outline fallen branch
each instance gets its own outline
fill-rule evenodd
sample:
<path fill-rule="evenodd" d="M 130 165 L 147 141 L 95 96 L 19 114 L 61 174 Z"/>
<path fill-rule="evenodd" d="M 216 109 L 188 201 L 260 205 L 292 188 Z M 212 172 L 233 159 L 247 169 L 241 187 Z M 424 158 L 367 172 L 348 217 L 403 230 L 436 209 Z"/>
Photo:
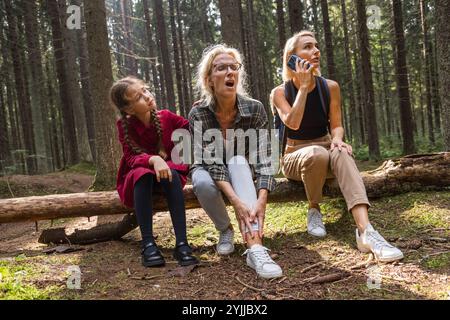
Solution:
<path fill-rule="evenodd" d="M 312 269 L 320 265 L 321 265 L 327 261 L 320 261 L 312 265 L 301 270 L 300 273 L 303 273 Z"/>
<path fill-rule="evenodd" d="M 240 280 L 238 276 L 236 276 L 235 279 L 241 284 L 248 288 L 253 290 L 257 292 L 261 292 L 265 290 L 266 289 L 257 288 L 247 284 Z"/>
<path fill-rule="evenodd" d="M 346 273 L 334 273 L 332 274 L 324 275 L 310 281 L 308 282 L 315 284 L 319 284 L 333 282 L 340 280 L 348 276 L 348 274 Z"/>
<path fill-rule="evenodd" d="M 413 155 L 386 161 L 378 169 L 368 172 L 363 172 L 362 177 L 369 197 L 374 198 L 421 190 L 441 190 L 450 188 L 450 152 L 443 152 L 434 154 Z M 106 192 L 96 192 L 16 198 L 0 200 L 0 223 L 54 219 L 73 217 L 107 215 L 131 213 L 133 209 L 125 207 L 120 201 L 116 190 Z M 280 202 L 304 200 L 306 199 L 303 183 L 291 181 L 283 178 L 277 180 L 277 187 L 269 196 L 269 202 Z M 185 200 L 186 209 L 196 208 L 200 206 L 191 186 L 187 185 L 183 191 Z M 333 197 L 340 197 L 341 193 L 336 178 L 327 181 L 323 191 L 324 196 Z M 167 204 L 161 195 L 156 195 L 154 201 L 154 212 L 167 211 Z"/>

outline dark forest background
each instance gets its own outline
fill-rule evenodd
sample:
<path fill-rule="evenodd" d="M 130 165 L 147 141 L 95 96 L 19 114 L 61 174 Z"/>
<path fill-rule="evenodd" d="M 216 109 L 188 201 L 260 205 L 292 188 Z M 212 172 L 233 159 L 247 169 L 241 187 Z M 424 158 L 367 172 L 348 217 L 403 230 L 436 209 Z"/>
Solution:
<path fill-rule="evenodd" d="M 204 49 L 209 45 L 223 42 L 239 48 L 244 55 L 249 78 L 249 91 L 253 97 L 263 102 L 270 116 L 269 94 L 272 88 L 281 82 L 281 55 L 285 40 L 295 32 L 305 29 L 314 31 L 321 47 L 322 75 L 339 82 L 342 92 L 342 101 L 346 138 L 356 149 L 357 158 L 377 160 L 412 153 L 450 150 L 449 71 L 449 0 L 366 1 L 324 0 L 97 0 L 17 0 L 0 2 L 0 174 L 38 174 L 56 171 L 84 161 L 94 163 L 97 169 L 97 188 L 113 184 L 118 160 L 121 154 L 116 138 L 114 109 L 109 105 L 107 92 L 114 79 L 127 75 L 135 75 L 145 80 L 155 94 L 159 106 L 187 116 L 192 104 L 198 97 L 194 90 L 196 66 Z"/>

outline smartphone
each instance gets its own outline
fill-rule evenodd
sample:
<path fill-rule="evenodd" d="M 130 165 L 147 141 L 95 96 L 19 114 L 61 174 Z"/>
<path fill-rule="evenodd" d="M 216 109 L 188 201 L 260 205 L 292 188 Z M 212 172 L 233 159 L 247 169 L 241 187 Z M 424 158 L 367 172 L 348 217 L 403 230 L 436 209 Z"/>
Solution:
<path fill-rule="evenodd" d="M 287 63 L 288 67 L 295 71 L 296 71 L 296 65 L 297 61 L 303 62 L 302 61 L 304 60 L 297 56 L 298 55 L 292 54 L 294 55 L 291 55 Z M 307 66 L 309 69 L 310 65 L 309 62 Z"/>

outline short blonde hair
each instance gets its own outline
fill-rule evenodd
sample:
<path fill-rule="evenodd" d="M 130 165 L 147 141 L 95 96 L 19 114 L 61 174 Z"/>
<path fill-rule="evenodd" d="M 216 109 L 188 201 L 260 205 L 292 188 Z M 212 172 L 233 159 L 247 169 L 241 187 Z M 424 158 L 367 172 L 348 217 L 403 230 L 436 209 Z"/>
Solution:
<path fill-rule="evenodd" d="M 237 85 L 237 93 L 244 96 L 248 96 L 247 89 L 247 75 L 245 70 L 240 52 L 236 49 L 223 44 L 217 44 L 219 45 L 208 46 L 204 51 L 201 59 L 197 67 L 196 80 L 196 88 L 202 100 L 209 104 L 214 100 L 214 92 L 209 83 L 209 76 L 212 74 L 213 62 L 216 57 L 221 54 L 228 54 L 233 57 L 236 61 L 242 65 L 241 69 L 239 71 L 239 81 Z"/>
<path fill-rule="evenodd" d="M 283 53 L 283 62 L 282 75 L 283 81 L 287 81 L 291 80 L 294 76 L 293 72 L 287 65 L 288 60 L 290 56 L 294 53 L 298 45 L 299 40 L 301 37 L 308 36 L 315 38 L 314 32 L 307 30 L 303 30 L 296 33 L 290 38 L 286 42 Z M 321 76 L 320 70 L 316 69 L 314 72 L 314 75 Z"/>

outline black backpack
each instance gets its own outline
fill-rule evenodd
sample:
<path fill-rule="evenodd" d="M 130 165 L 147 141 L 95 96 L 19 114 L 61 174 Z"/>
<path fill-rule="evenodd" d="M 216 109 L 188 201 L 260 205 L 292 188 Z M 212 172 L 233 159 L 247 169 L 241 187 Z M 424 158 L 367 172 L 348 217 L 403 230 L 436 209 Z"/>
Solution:
<path fill-rule="evenodd" d="M 322 107 L 326 115 L 328 115 L 327 109 L 328 110 L 330 109 L 325 106 L 329 106 L 330 100 L 330 95 L 328 85 L 325 78 L 321 77 L 315 77 L 321 102 Z M 281 119 L 275 106 L 273 106 L 273 114 L 274 128 L 278 130 L 278 137 L 280 141 L 281 145 L 281 155 L 283 155 L 285 149 L 287 138 L 287 131 L 285 126 Z M 286 99 L 290 102 L 295 100 L 294 92 L 287 87 L 286 83 L 284 87 L 285 89 L 285 95 Z M 330 133 L 330 128 L 328 124 L 328 130 Z"/>

